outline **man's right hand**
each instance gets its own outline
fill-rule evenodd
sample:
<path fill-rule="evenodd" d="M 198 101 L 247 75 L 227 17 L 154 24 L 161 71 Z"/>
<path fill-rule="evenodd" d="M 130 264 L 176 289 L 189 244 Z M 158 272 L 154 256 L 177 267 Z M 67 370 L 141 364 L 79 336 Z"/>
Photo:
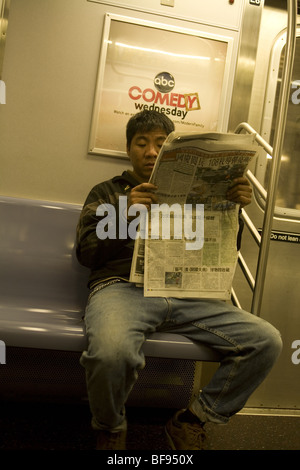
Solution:
<path fill-rule="evenodd" d="M 155 204 L 159 202 L 158 201 L 155 192 L 157 189 L 157 187 L 151 183 L 142 183 L 132 189 L 129 195 L 128 199 L 127 210 L 134 205 L 141 205 L 145 206 L 148 211 L 151 207 L 151 204 Z M 135 217 L 128 216 L 127 219 L 129 220 Z"/>

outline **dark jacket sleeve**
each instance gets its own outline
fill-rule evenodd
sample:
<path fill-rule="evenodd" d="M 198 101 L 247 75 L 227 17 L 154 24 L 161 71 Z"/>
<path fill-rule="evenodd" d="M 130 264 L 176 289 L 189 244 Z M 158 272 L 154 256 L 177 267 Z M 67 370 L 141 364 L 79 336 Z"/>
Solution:
<path fill-rule="evenodd" d="M 83 265 L 91 269 L 97 269 L 104 265 L 109 260 L 117 259 L 120 255 L 120 253 L 126 251 L 126 247 L 130 242 L 127 237 L 122 239 L 118 237 L 119 229 L 119 202 L 113 198 L 111 194 L 104 192 L 103 187 L 100 192 L 99 187 L 95 187 L 90 192 L 83 207 L 77 227 L 76 242 L 76 253 L 78 261 Z M 110 231 L 106 238 L 100 239 L 97 233 L 97 225 L 103 221 L 102 227 L 106 226 L 107 230 L 109 222 L 114 232 Z M 104 211 L 105 204 L 109 204 L 115 213 L 115 217 L 109 217 L 108 213 Z M 103 209 L 101 211 L 103 215 L 97 215 L 97 209 L 101 204 Z M 103 228 L 101 232 L 105 235 Z M 124 253 L 120 256 L 123 257 Z"/>

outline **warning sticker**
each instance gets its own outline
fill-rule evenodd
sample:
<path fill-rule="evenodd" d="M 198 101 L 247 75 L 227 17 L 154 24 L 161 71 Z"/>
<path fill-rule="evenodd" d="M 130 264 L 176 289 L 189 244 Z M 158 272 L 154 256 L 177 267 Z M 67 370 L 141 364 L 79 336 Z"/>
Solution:
<path fill-rule="evenodd" d="M 271 234 L 270 239 L 276 241 L 286 242 L 291 243 L 300 243 L 300 234 L 290 233 L 278 231 L 272 231 Z M 262 230 L 263 229 L 258 229 L 258 231 L 261 235 Z"/>

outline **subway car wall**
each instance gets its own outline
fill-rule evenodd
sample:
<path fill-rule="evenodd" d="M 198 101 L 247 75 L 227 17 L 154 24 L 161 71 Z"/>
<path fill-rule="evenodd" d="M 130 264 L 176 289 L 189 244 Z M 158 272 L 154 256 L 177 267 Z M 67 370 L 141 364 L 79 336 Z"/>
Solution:
<path fill-rule="evenodd" d="M 212 3 L 188 1 L 193 7 L 193 19 L 189 18 L 186 13 L 189 9 L 182 10 L 181 2 L 175 2 L 175 8 L 160 5 L 160 1 L 144 1 L 144 10 L 134 1 L 118 2 L 120 1 L 96 2 L 85 0 L 56 0 L 41 2 L 37 0 L 14 0 L 10 6 L 2 79 L 6 86 L 6 104 L 1 107 L 0 124 L 2 172 L 1 195 L 82 204 L 90 187 L 128 168 L 128 161 L 120 158 L 109 158 L 105 155 L 97 156 L 89 154 L 89 142 L 104 24 L 106 14 L 123 16 L 137 22 L 144 21 L 163 25 L 167 28 L 178 28 L 229 37 L 232 42 L 231 63 L 229 81 L 233 80 L 242 14 L 241 1 L 229 6 L 227 1 L 215 0 L 213 9 Z M 149 84 L 144 88 L 152 88 L 155 75 L 165 71 L 154 67 L 149 76 Z M 228 85 L 229 101 L 225 105 L 229 112 L 231 92 L 230 81 Z M 223 12 L 214 21 L 214 12 L 219 12 L 222 4 Z M 128 111 L 133 114 L 135 110 L 133 102 Z M 134 74 L 130 83 L 137 85 Z M 121 118 L 115 114 L 115 124 Z M 186 86 L 184 92 L 194 91 Z M 128 89 L 120 90 L 128 93 Z M 175 93 L 183 93 L 176 89 Z M 125 152 L 125 137 L 123 143 Z"/>

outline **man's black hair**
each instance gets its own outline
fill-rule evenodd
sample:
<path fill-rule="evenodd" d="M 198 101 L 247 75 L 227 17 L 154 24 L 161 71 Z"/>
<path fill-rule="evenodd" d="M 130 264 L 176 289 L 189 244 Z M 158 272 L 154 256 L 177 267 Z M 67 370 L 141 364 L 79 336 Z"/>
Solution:
<path fill-rule="evenodd" d="M 165 131 L 167 135 L 171 133 L 175 128 L 174 124 L 165 114 L 152 110 L 144 110 L 132 116 L 127 123 L 126 132 L 127 147 L 129 148 L 131 143 L 132 139 L 136 133 L 149 132 L 156 129 L 161 129 Z"/>

